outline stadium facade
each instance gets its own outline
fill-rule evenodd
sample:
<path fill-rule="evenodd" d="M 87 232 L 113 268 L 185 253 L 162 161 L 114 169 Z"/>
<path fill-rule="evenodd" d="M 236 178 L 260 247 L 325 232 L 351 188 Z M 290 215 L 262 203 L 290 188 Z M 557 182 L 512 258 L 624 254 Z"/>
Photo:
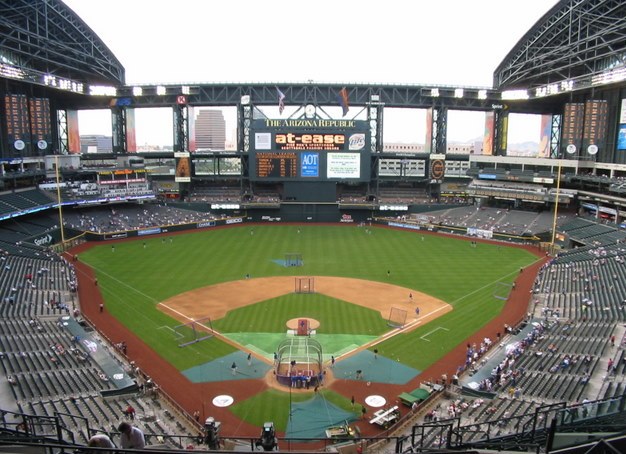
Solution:
<path fill-rule="evenodd" d="M 562 0 L 555 4 L 519 41 L 494 71 L 493 87 L 348 84 L 280 84 L 285 102 L 298 108 L 290 118 L 267 118 L 262 107 L 276 105 L 276 84 L 126 85 L 123 66 L 90 27 L 60 0 L 1 0 L 0 43 L 3 108 L 0 132 L 0 181 L 4 190 L 13 191 L 40 186 L 58 193 L 67 207 L 157 200 L 184 203 L 189 207 L 250 221 L 359 222 L 375 218 L 411 216 L 440 206 L 474 204 L 519 209 L 552 210 L 556 205 L 569 212 L 590 213 L 619 230 L 626 215 L 626 36 L 626 2 L 615 0 Z M 190 118 L 195 108 L 236 106 L 238 124 L 236 150 L 198 150 Z M 173 109 L 173 152 L 137 152 L 133 119 L 136 108 L 165 107 Z M 427 109 L 429 135 L 423 148 L 386 147 L 383 132 L 385 108 Z M 111 109 L 113 131 L 111 153 L 83 153 L 78 132 L 78 111 L 84 109 Z M 542 115 L 542 143 L 537 155 L 530 157 L 508 155 L 508 116 L 517 112 Z M 447 119 L 450 109 L 485 112 L 485 136 L 480 147 L 469 149 L 452 146 L 447 142 Z M 4 203 L 3 220 L 57 208 L 56 202 L 39 199 L 25 209 L 16 200 Z M 340 104 L 360 107 L 364 113 L 361 118 L 330 118 L 322 107 L 336 105 L 340 94 Z M 559 238 L 566 245 L 569 236 L 565 233 Z"/>

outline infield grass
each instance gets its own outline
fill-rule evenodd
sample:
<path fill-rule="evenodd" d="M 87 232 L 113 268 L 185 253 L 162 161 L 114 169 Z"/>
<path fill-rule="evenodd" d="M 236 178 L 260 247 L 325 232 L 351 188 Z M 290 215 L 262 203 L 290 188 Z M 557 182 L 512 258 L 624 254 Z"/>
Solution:
<path fill-rule="evenodd" d="M 389 330 L 387 323 L 381 316 L 380 312 L 320 294 L 299 294 L 291 293 L 252 305 L 235 309 L 229 312 L 225 317 L 220 320 L 213 322 L 213 327 L 222 333 L 239 332 L 244 327 L 250 327 L 249 331 L 273 333 L 286 331 L 286 321 L 301 317 L 308 317 L 324 322 L 323 333 L 380 335 Z"/>
<path fill-rule="evenodd" d="M 436 361 L 499 313 L 505 303 L 493 296 L 497 281 L 511 283 L 521 268 L 537 260 L 535 256 L 524 250 L 503 245 L 480 243 L 473 248 L 468 240 L 382 228 L 370 228 L 371 234 L 355 226 L 274 225 L 269 226 L 242 226 L 210 230 L 173 236 L 171 241 L 156 237 L 117 243 L 114 252 L 109 244 L 98 245 L 82 254 L 80 259 L 95 268 L 108 311 L 176 367 L 183 369 L 215 359 L 234 351 L 233 347 L 214 338 L 183 348 L 178 347 L 171 329 L 180 323 L 156 310 L 157 303 L 177 294 L 209 285 L 241 279 L 248 273 L 251 277 L 321 275 L 347 277 L 386 282 L 429 294 L 453 305 L 454 310 L 431 323 L 412 332 L 399 335 L 378 346 L 379 352 L 422 371 Z M 302 253 L 303 267 L 286 267 L 276 264 L 288 253 Z M 373 322 L 360 314 L 350 322 L 364 327 Z M 236 321 L 223 320 L 224 326 L 237 331 Z M 242 321 L 238 331 L 249 331 L 249 320 Z M 267 321 L 267 329 L 277 329 L 272 321 Z M 350 329 L 345 326 L 332 329 Z M 271 310 L 282 311 L 279 306 Z"/>

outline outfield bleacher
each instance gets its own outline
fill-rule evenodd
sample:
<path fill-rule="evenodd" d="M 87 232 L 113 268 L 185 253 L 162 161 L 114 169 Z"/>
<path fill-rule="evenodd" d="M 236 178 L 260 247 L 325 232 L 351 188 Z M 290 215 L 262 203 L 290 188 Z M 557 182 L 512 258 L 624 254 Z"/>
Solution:
<path fill-rule="evenodd" d="M 28 190 L 0 193 L 0 214 L 19 213 L 30 209 L 44 207 L 51 207 L 54 205 L 54 201 L 37 189 L 26 189 Z"/>
<path fill-rule="evenodd" d="M 463 206 L 442 210 L 420 213 L 419 216 L 429 217 L 430 223 L 458 227 L 472 227 L 517 236 L 542 233 L 551 230 L 554 219 L 554 213 L 547 211 L 538 212 L 534 211 L 510 210 L 489 207 Z M 557 225 L 568 223 L 574 216 L 564 213 L 557 216 Z"/>

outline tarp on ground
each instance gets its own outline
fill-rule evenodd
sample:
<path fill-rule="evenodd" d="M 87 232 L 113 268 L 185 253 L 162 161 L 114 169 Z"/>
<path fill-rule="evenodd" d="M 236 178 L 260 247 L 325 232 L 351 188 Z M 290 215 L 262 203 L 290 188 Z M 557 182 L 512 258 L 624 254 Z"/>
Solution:
<path fill-rule="evenodd" d="M 291 415 L 287 425 L 286 438 L 325 438 L 327 428 L 355 421 L 357 418 L 356 414 L 348 412 L 339 408 L 327 400 L 320 394 L 315 394 L 312 399 L 302 402 L 293 403 L 291 406 Z"/>
<path fill-rule="evenodd" d="M 182 371 L 182 374 L 194 383 L 215 382 L 233 380 L 254 379 L 263 378 L 272 366 L 254 357 L 251 358 L 251 364 L 248 366 L 247 357 L 247 353 L 242 351 L 237 351 L 214 360 Z M 235 373 L 233 373 L 232 366 L 233 362 L 237 367 Z"/>
<path fill-rule="evenodd" d="M 356 380 L 383 383 L 392 384 L 405 384 L 420 374 L 421 371 L 405 365 L 398 361 L 386 357 L 379 354 L 375 355 L 372 351 L 365 350 L 355 354 L 338 360 L 333 368 L 333 374 L 336 379 Z M 360 370 L 361 372 L 360 377 L 356 372 Z"/>

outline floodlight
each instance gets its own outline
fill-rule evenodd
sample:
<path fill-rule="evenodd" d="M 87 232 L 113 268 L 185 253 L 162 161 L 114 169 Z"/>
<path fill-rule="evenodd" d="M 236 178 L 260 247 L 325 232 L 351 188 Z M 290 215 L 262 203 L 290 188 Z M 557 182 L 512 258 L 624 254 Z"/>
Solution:
<path fill-rule="evenodd" d="M 529 95 L 527 90 L 525 89 L 520 89 L 516 90 L 506 90 L 502 92 L 501 98 L 504 100 L 524 100 L 529 99 Z"/>
<path fill-rule="evenodd" d="M 89 94 L 93 96 L 109 96 L 113 97 L 117 96 L 117 89 L 111 86 L 89 85 Z"/>

